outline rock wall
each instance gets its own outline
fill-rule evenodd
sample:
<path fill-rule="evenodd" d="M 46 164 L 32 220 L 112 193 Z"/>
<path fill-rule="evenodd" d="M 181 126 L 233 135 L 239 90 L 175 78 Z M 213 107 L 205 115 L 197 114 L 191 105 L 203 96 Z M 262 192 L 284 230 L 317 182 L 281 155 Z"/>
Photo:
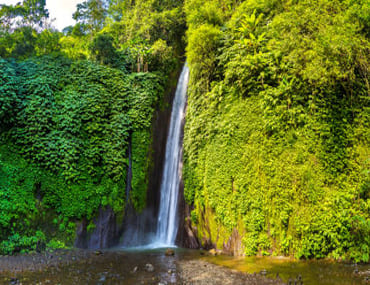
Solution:
<path fill-rule="evenodd" d="M 81 248 L 95 249 L 112 247 L 120 243 L 122 239 L 122 235 L 129 228 L 130 223 L 143 224 L 143 228 L 136 232 L 155 232 L 156 220 L 160 198 L 160 186 L 165 156 L 165 149 L 168 130 L 170 122 L 172 102 L 173 97 L 176 90 L 177 82 L 181 69 L 181 65 L 170 76 L 159 108 L 155 111 L 152 128 L 152 145 L 148 158 L 151 162 L 148 174 L 147 206 L 143 214 L 138 214 L 129 206 L 126 212 L 117 214 L 109 207 L 105 209 L 101 208 L 93 221 L 95 225 L 95 229 L 89 234 L 87 230 L 88 223 L 85 219 L 80 222 L 77 228 L 76 235 L 75 246 Z"/>

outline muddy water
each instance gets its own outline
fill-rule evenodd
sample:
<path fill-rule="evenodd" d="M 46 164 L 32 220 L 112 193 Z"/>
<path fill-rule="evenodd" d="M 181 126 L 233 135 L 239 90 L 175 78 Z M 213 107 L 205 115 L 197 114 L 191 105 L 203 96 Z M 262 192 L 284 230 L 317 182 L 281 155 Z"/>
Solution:
<path fill-rule="evenodd" d="M 300 278 L 305 285 L 317 285 L 315 284 L 326 285 L 370 284 L 370 264 L 364 265 L 359 265 L 349 264 L 327 261 L 299 261 L 283 257 L 250 257 L 238 258 L 227 256 L 220 256 L 212 257 L 211 256 L 203 258 L 207 261 L 219 265 L 224 266 L 244 272 L 249 273 L 259 273 L 275 279 L 277 275 L 286 283 L 298 284 Z"/>
<path fill-rule="evenodd" d="M 181 278 L 181 271 L 177 261 L 183 263 L 189 261 L 200 260 L 249 273 L 255 273 L 275 279 L 277 274 L 287 284 L 290 278 L 294 284 L 295 278 L 300 275 L 304 284 L 370 284 L 370 265 L 358 265 L 358 266 L 319 261 L 296 261 L 284 258 L 237 258 L 226 256 L 207 256 L 205 252 L 191 250 L 175 249 L 175 256 L 165 256 L 165 249 L 150 250 L 140 251 L 115 249 L 96 253 L 92 252 L 76 254 L 72 252 L 65 254 L 68 258 L 58 256 L 54 253 L 45 259 L 32 258 L 36 263 L 43 262 L 43 266 L 39 267 L 23 259 L 21 261 L 22 270 L 16 269 L 18 265 L 14 259 L 0 257 L 0 284 L 65 284 L 69 285 L 90 284 L 185 284 Z M 54 263 L 49 261 L 57 258 L 62 258 L 61 262 Z M 217 284 L 211 280 L 204 280 L 205 284 Z M 4 272 L 4 268 L 13 268 L 12 272 Z M 194 268 L 194 274 L 199 273 L 199 268 Z M 9 262 L 14 263 L 14 267 L 8 266 Z"/>

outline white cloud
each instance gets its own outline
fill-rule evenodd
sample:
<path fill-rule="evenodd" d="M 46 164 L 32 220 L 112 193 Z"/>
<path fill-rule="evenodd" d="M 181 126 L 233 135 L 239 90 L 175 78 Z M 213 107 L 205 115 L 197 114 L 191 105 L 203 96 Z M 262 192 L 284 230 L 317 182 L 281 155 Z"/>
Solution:
<path fill-rule="evenodd" d="M 1 2 L 0 0 L 0 4 L 13 5 L 19 2 L 23 2 L 22 1 L 16 0 L 2 0 Z"/>
<path fill-rule="evenodd" d="M 56 19 L 53 23 L 54 26 L 61 31 L 64 27 L 75 24 L 75 22 L 72 18 L 72 14 L 76 11 L 76 5 L 84 0 L 46 0 L 46 6 L 49 11 L 49 15 L 50 19 Z M 0 4 L 4 4 L 8 5 L 13 4 L 13 5 L 19 2 L 23 2 L 20 0 L 0 0 Z"/>
<path fill-rule="evenodd" d="M 55 26 L 60 30 L 67 26 L 76 24 L 74 23 L 76 22 L 72 19 L 72 15 L 76 10 L 76 5 L 79 3 L 84 2 L 80 0 L 47 0 L 46 3 L 48 9 L 50 14 L 50 18 L 55 18 L 56 19 L 54 23 Z"/>

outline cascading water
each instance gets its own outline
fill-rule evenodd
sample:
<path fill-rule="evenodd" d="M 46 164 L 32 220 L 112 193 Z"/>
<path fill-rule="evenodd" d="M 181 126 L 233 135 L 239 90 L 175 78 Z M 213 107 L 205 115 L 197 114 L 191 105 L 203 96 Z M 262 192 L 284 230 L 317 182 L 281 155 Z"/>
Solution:
<path fill-rule="evenodd" d="M 185 65 L 180 76 L 176 91 L 172 109 L 170 125 L 166 146 L 165 161 L 160 191 L 160 201 L 156 237 L 154 243 L 164 246 L 174 246 L 178 228 L 178 217 L 177 212 L 179 188 L 180 184 L 182 168 L 182 163 L 181 159 L 182 155 L 182 122 L 184 118 L 184 114 L 186 101 L 186 97 L 189 75 L 189 68 Z"/>
<path fill-rule="evenodd" d="M 129 138 L 128 150 L 128 154 L 129 162 L 127 171 L 126 182 L 126 203 L 128 203 L 131 190 L 132 172 L 132 141 L 131 134 Z"/>
<path fill-rule="evenodd" d="M 157 225 L 154 219 L 153 209 L 147 209 L 137 216 L 130 208 L 126 217 L 126 227 L 123 234 L 121 245 L 127 248 L 153 248 L 174 246 L 178 228 L 178 198 L 182 167 L 182 139 L 183 123 L 186 100 L 186 96 L 189 74 L 189 68 L 185 65 L 182 71 L 178 82 L 171 113 L 169 132 L 167 137 L 164 166 L 160 190 L 160 201 Z M 127 187 L 127 197 L 129 194 L 130 186 Z M 131 178 L 130 173 L 128 173 L 128 182 Z"/>

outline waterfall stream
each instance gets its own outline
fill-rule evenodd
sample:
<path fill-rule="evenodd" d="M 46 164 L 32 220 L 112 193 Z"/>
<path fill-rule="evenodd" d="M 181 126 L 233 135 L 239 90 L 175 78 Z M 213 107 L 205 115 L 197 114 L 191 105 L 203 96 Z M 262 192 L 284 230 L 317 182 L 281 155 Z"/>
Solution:
<path fill-rule="evenodd" d="M 128 154 L 129 163 L 128 165 L 126 179 L 126 203 L 128 204 L 130 192 L 131 192 L 132 171 L 132 140 L 131 135 L 130 133 L 128 148 L 127 152 Z"/>
<path fill-rule="evenodd" d="M 156 236 L 155 243 L 165 246 L 174 246 L 178 228 L 178 199 L 182 168 L 182 124 L 184 117 L 187 90 L 189 75 L 189 69 L 185 64 L 179 79 L 172 108 L 170 126 L 166 145 L 165 162 L 160 191 L 160 202 Z"/>
<path fill-rule="evenodd" d="M 153 212 L 149 209 L 144 210 L 142 214 L 136 215 L 131 208 L 126 217 L 126 228 L 123 234 L 123 239 L 121 245 L 126 248 L 153 248 L 174 246 L 179 224 L 178 211 L 178 202 L 182 168 L 182 148 L 183 122 L 185 110 L 186 97 L 189 75 L 189 68 L 185 65 L 181 73 L 173 101 L 170 122 L 166 144 L 164 165 L 160 190 L 160 201 L 158 218 L 156 222 Z M 131 181 L 131 173 L 128 173 L 127 181 Z M 130 188 L 126 189 L 128 197 Z M 129 157 L 131 154 L 129 148 Z M 129 170 L 131 169 L 131 164 Z"/>

